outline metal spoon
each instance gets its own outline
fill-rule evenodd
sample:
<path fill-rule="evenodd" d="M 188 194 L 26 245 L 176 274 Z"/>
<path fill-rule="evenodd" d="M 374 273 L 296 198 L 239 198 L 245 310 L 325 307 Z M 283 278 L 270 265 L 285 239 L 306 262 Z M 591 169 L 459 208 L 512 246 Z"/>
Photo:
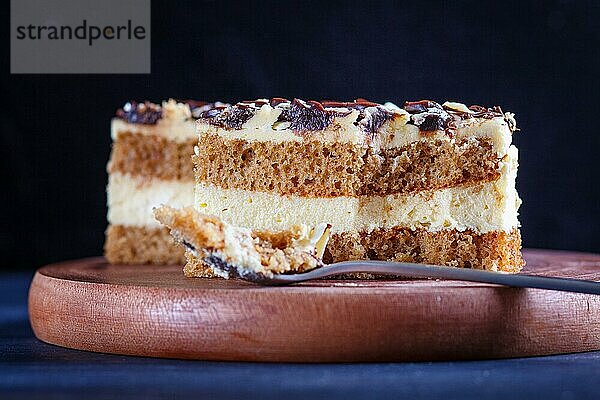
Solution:
<path fill-rule="evenodd" d="M 210 263 L 214 267 L 226 272 L 229 276 L 264 285 L 285 285 L 342 274 L 355 273 L 368 273 L 399 276 L 410 278 L 434 278 L 486 283 L 515 287 L 533 288 L 592 294 L 600 294 L 600 282 L 566 278 L 546 277 L 523 274 L 509 274 L 480 270 L 410 263 L 378 261 L 350 261 L 328 264 L 305 273 L 291 274 L 273 274 L 269 276 L 259 272 L 251 271 L 225 263 L 213 259 Z"/>

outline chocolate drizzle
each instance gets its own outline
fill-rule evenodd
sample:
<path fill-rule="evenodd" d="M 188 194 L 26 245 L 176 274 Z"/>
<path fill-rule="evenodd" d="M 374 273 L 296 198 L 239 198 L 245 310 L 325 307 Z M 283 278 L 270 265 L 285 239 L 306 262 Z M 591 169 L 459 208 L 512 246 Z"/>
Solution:
<path fill-rule="evenodd" d="M 159 105 L 146 101 L 142 103 L 138 103 L 133 101 L 127 103 L 121 108 L 117 110 L 116 115 L 119 118 L 133 124 L 140 124 L 151 125 L 156 124 L 159 119 L 162 118 L 162 111 Z"/>

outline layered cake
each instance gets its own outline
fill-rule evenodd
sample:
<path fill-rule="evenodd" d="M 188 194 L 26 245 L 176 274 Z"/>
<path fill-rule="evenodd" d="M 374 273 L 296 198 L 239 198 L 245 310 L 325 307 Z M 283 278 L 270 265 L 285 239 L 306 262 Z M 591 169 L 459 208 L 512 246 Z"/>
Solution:
<path fill-rule="evenodd" d="M 167 230 L 156 221 L 152 214 L 152 207 L 165 203 L 180 207 L 193 204 L 194 177 L 191 156 L 198 141 L 195 131 L 195 118 L 214 105 L 203 102 L 168 100 L 161 104 L 128 102 L 118 110 L 111 123 L 112 151 L 107 168 L 109 175 L 107 191 L 109 224 L 106 232 L 105 257 L 112 263 L 143 264 L 147 263 L 166 264 L 184 262 L 183 250 L 174 244 Z"/>
<path fill-rule="evenodd" d="M 515 187 L 518 151 L 511 143 L 516 126 L 512 113 L 505 113 L 498 107 L 465 106 L 459 103 L 447 102 L 442 105 L 432 101 L 406 102 L 401 108 L 389 103 L 383 105 L 361 100 L 346 102 L 288 100 L 275 98 L 215 107 L 201 113 L 197 122 L 198 142 L 193 159 L 195 167 L 195 192 L 194 207 L 198 213 L 214 216 L 228 224 L 251 230 L 256 237 L 287 232 L 300 225 L 315 227 L 324 223 L 331 226 L 330 239 L 323 258 L 327 262 L 360 259 L 392 260 L 511 272 L 518 272 L 524 263 L 520 252 L 521 242 L 517 216 L 520 203 Z M 212 276 L 214 272 L 210 260 L 188 252 L 185 273 L 189 276 Z"/>

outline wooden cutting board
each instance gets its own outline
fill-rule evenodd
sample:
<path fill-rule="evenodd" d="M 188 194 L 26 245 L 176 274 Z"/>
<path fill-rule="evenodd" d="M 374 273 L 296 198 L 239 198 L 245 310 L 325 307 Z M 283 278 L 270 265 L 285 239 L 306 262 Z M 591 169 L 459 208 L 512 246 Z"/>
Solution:
<path fill-rule="evenodd" d="M 454 281 L 410 280 L 341 281 L 326 280 L 285 287 L 262 287 L 239 281 L 184 278 L 180 266 L 136 266 L 108 265 L 103 258 L 90 258 L 46 266 L 37 271 L 29 292 L 29 311 L 33 330 L 40 340 L 63 347 L 99 352 L 157 357 L 219 360 L 314 362 L 436 360 L 499 358 L 600 350 L 600 296 L 498 286 Z M 600 255 L 542 250 L 525 250 L 526 272 L 542 275 L 600 280 Z"/>

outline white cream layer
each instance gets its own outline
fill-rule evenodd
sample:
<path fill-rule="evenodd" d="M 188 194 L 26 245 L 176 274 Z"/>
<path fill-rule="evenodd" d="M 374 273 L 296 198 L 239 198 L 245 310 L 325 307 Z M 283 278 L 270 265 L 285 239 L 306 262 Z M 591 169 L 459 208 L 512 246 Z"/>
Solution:
<path fill-rule="evenodd" d="M 154 207 L 164 204 L 177 208 L 193 205 L 194 181 L 162 180 L 154 178 L 140 177 L 119 173 L 111 173 L 109 177 L 107 189 L 108 223 L 115 225 L 157 227 L 161 226 L 154 218 L 152 211 Z"/>
<path fill-rule="evenodd" d="M 443 131 L 433 132 L 427 135 L 423 135 L 416 126 L 408 123 L 410 115 L 405 111 L 400 109 L 394 109 L 395 117 L 384 124 L 376 137 L 371 138 L 362 131 L 354 122 L 359 112 L 354 110 L 346 117 L 336 117 L 330 127 L 325 131 L 315 131 L 306 136 L 311 139 L 331 143 L 351 143 L 357 145 L 386 149 L 402 147 L 413 142 L 449 138 Z M 197 131 L 199 135 L 207 134 L 218 135 L 227 139 L 240 139 L 248 141 L 266 141 L 278 143 L 289 141 L 304 141 L 303 137 L 296 134 L 283 123 L 277 122 L 281 110 L 264 105 L 239 129 L 225 129 L 208 124 L 201 121 L 197 121 Z M 461 140 L 468 137 L 487 138 L 492 142 L 495 151 L 500 157 L 504 156 L 507 152 L 512 140 L 512 133 L 507 123 L 503 117 L 496 117 L 491 119 L 477 118 L 462 120 L 454 133 L 454 140 Z"/>
<path fill-rule="evenodd" d="M 201 212 L 218 216 L 235 225 L 260 230 L 284 230 L 294 225 L 305 224 L 313 227 L 320 223 L 332 224 L 332 232 L 349 231 L 371 231 L 378 228 L 402 227 L 434 231 L 455 229 L 461 231 L 471 229 L 479 233 L 494 231 L 510 231 L 519 226 L 518 211 L 521 202 L 515 188 L 518 152 L 515 147 L 511 145 L 506 161 L 501 164 L 501 178 L 496 181 L 468 186 L 421 192 L 409 195 L 397 195 L 360 197 L 310 198 L 234 189 L 222 189 L 212 185 L 198 184 L 195 189 L 195 208 Z"/>
<path fill-rule="evenodd" d="M 197 139 L 195 131 L 195 123 L 192 119 L 188 120 L 159 119 L 157 123 L 152 125 L 144 124 L 132 124 L 118 118 L 114 118 L 111 123 L 111 136 L 113 141 L 117 141 L 119 134 L 128 133 L 144 135 L 153 135 L 163 137 L 166 139 L 181 143 Z"/>

